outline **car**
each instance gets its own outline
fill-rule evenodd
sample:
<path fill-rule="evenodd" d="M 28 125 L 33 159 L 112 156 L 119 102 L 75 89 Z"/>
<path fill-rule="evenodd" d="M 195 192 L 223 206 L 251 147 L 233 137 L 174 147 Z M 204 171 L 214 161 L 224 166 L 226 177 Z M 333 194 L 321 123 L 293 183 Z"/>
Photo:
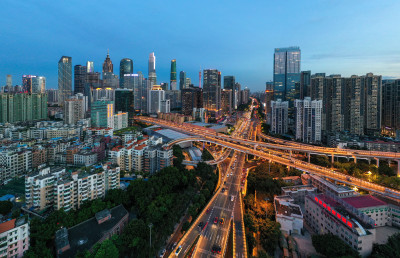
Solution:
<path fill-rule="evenodd" d="M 231 201 L 234 201 L 234 196 L 232 194 L 231 199 Z"/>
<path fill-rule="evenodd" d="M 224 193 L 226 189 L 224 187 L 223 189 L 222 187 L 221 192 Z"/>
<path fill-rule="evenodd" d="M 198 227 L 202 228 L 204 226 L 203 223 L 204 222 L 200 222 L 198 225 Z"/>
<path fill-rule="evenodd" d="M 212 248 L 212 253 L 215 254 L 220 254 L 221 252 L 221 247 L 217 245 L 214 245 Z"/>
<path fill-rule="evenodd" d="M 172 247 L 172 250 L 175 249 L 176 245 L 177 247 L 177 242 L 175 242 Z"/>
<path fill-rule="evenodd" d="M 224 218 L 221 218 L 219 223 L 222 225 L 224 224 Z"/>
<path fill-rule="evenodd" d="M 162 249 L 164 250 L 161 252 L 159 257 L 161 258 L 165 255 L 166 251 L 166 249 Z"/>
<path fill-rule="evenodd" d="M 210 209 L 208 209 L 207 208 L 206 213 L 209 213 L 210 211 Z"/>
<path fill-rule="evenodd" d="M 229 177 L 229 174 L 227 174 L 227 177 Z"/>
<path fill-rule="evenodd" d="M 217 224 L 218 222 L 218 217 L 215 217 L 214 220 L 214 224 Z"/>
<path fill-rule="evenodd" d="M 176 251 L 175 254 L 175 256 L 178 256 L 182 249 L 182 246 L 179 246 Z"/>

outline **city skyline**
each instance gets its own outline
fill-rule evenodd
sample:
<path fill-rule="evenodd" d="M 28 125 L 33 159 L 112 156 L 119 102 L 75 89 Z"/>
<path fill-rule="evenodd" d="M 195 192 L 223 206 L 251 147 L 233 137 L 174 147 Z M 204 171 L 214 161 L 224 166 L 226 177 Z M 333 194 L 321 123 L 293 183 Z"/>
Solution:
<path fill-rule="evenodd" d="M 198 70 L 215 68 L 221 71 L 223 75 L 235 75 L 237 80 L 254 91 L 263 90 L 266 81 L 273 80 L 273 49 L 296 45 L 302 49 L 302 69 L 346 76 L 371 72 L 387 77 L 399 77 L 400 68 L 397 60 L 400 53 L 390 33 L 395 30 L 395 10 L 400 7 L 400 3 L 393 1 L 383 3 L 354 1 L 344 5 L 323 1 L 319 3 L 297 3 L 293 1 L 279 5 L 268 3 L 257 3 L 247 6 L 236 3 L 218 2 L 212 10 L 205 9 L 201 3 L 177 2 L 171 5 L 163 2 L 135 4 L 135 18 L 130 15 L 133 7 L 119 3 L 107 8 L 100 1 L 98 6 L 83 4 L 78 8 L 58 3 L 41 4 L 29 2 L 23 4 L 7 1 L 7 6 L 0 11 L 4 20 L 11 16 L 22 17 L 5 28 L 0 38 L 7 43 L 3 46 L 0 57 L 3 61 L 0 65 L 0 85 L 6 85 L 6 74 L 13 74 L 13 84 L 19 84 L 23 74 L 33 74 L 46 76 L 48 88 L 57 88 L 57 67 L 54 63 L 63 55 L 73 57 L 73 65 L 85 65 L 86 61 L 94 61 L 96 71 L 101 72 L 101 68 L 107 49 L 110 49 L 110 57 L 115 65 L 123 58 L 133 59 L 134 72 L 141 71 L 146 75 L 148 54 L 154 51 L 157 58 L 157 74 L 160 82 L 169 82 L 170 60 L 177 59 L 177 73 L 184 70 L 189 78 L 197 78 Z M 152 12 L 163 10 L 177 12 L 174 16 L 147 15 Z M 241 13 L 222 19 L 220 14 L 221 10 Z M 272 26 L 283 13 L 287 14 L 287 21 L 280 21 L 278 26 Z M 112 23 L 100 18 L 108 14 L 115 14 Z M 166 35 L 173 40 L 165 45 Z M 153 37 L 145 36 L 151 28 Z M 53 20 L 53 13 L 57 13 L 59 19 Z M 195 12 L 180 12 L 181 9 L 197 11 Z M 265 9 L 271 14 L 265 16 Z M 209 37 L 201 37 L 206 32 Z M 41 17 L 34 20 L 29 17 Z M 354 8 L 359 10 L 355 15 Z M 77 26 L 82 23 L 88 26 Z M 49 26 L 50 21 L 55 25 Z M 242 40 L 233 40 L 238 37 Z"/>

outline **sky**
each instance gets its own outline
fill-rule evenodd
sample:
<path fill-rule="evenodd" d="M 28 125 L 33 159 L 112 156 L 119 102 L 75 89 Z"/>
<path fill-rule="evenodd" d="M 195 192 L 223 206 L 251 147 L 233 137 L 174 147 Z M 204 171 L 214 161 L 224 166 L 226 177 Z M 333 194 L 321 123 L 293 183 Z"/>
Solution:
<path fill-rule="evenodd" d="M 57 88 L 57 63 L 61 56 L 71 56 L 73 65 L 84 64 L 89 60 L 94 62 L 95 70 L 100 72 L 108 49 L 114 66 L 114 73 L 119 75 L 119 61 L 123 58 L 132 58 L 134 65 L 134 72 L 141 71 L 147 76 L 148 55 L 155 51 L 158 82 L 169 82 L 170 60 L 177 59 L 177 72 L 184 70 L 197 86 L 199 69 L 217 68 L 223 75 L 234 75 L 243 88 L 247 86 L 253 91 L 265 90 L 265 81 L 272 81 L 274 48 L 296 46 L 301 48 L 301 69 L 347 76 L 354 74 L 362 75 L 371 72 L 390 78 L 400 78 L 400 41 L 398 12 L 400 5 L 399 0 L 319 0 L 291 1 L 255 0 L 249 1 L 229 0 L 183 0 L 111 1 L 95 0 L 24 1 L 0 0 L 0 86 L 5 85 L 7 73 L 13 75 L 13 84 L 22 84 L 22 74 L 38 75 L 47 77 L 47 88 Z"/>

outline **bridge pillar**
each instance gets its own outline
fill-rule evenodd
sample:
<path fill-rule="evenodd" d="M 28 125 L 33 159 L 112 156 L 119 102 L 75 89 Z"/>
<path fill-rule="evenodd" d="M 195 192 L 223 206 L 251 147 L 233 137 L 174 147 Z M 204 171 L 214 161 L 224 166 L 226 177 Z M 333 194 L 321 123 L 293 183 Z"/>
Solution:
<path fill-rule="evenodd" d="M 331 159 L 331 165 L 333 168 L 334 159 L 334 155 L 332 152 Z"/>
<path fill-rule="evenodd" d="M 290 158 L 292 158 L 292 150 L 290 150 Z"/>
<path fill-rule="evenodd" d="M 400 160 L 399 159 L 395 161 L 397 161 L 397 175 L 399 178 L 400 174 Z"/>
<path fill-rule="evenodd" d="M 308 159 L 308 163 L 310 163 L 311 155 L 311 153 L 309 151 L 307 154 Z"/>
<path fill-rule="evenodd" d="M 376 165 L 379 169 L 379 160 L 380 162 L 379 158 L 375 158 L 376 162 Z"/>
<path fill-rule="evenodd" d="M 389 168 L 391 165 L 391 160 L 389 158 L 388 163 Z"/>
<path fill-rule="evenodd" d="M 357 160 L 356 156 L 352 156 L 354 160 L 354 163 L 357 163 Z"/>

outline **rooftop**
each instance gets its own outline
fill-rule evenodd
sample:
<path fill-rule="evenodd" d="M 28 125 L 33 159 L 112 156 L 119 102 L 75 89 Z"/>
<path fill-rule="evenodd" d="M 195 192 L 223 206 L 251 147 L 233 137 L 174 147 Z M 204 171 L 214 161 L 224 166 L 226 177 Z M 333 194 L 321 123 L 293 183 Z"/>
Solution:
<path fill-rule="evenodd" d="M 360 196 L 343 198 L 342 200 L 357 209 L 371 207 L 381 206 L 388 205 L 385 202 L 373 196 L 369 195 L 363 195 L 365 196 Z"/>
<path fill-rule="evenodd" d="M 275 198 L 275 205 L 276 213 L 280 215 L 289 216 L 295 215 L 303 217 L 301 216 L 303 216 L 299 205 L 297 205 L 290 202 L 294 200 L 289 196 L 278 196 L 276 197 Z"/>
<path fill-rule="evenodd" d="M 0 234 L 8 231 L 14 228 L 15 227 L 15 223 L 16 219 L 11 219 L 13 220 L 10 220 L 0 224 Z"/>
<path fill-rule="evenodd" d="M 63 253 L 58 256 L 61 257 L 72 257 L 79 251 L 83 251 L 88 250 L 102 238 L 126 216 L 128 215 L 128 211 L 121 205 L 110 209 L 111 217 L 112 218 L 100 224 L 97 223 L 96 216 L 79 224 L 69 229 L 68 230 L 68 237 L 70 248 Z M 65 239 L 61 238 L 56 238 L 56 245 L 58 249 L 65 246 Z M 58 234 L 63 235 L 63 234 L 56 232 L 56 236 Z"/>

